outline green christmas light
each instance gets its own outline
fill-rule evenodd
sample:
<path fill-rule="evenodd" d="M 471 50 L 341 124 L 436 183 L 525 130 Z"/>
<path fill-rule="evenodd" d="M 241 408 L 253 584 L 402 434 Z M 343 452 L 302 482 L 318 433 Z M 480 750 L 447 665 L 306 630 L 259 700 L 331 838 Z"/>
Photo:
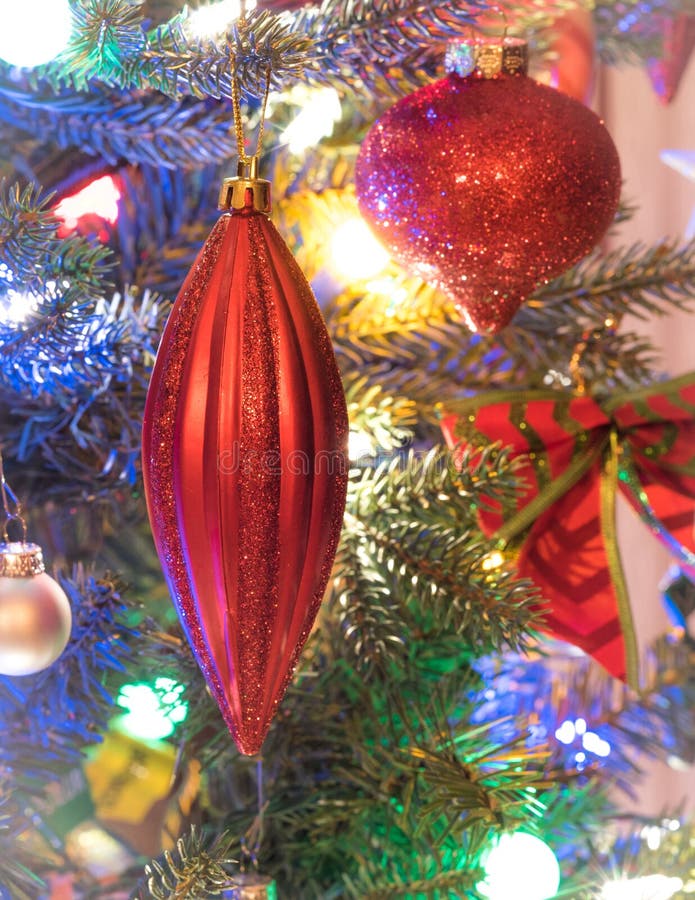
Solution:
<path fill-rule="evenodd" d="M 176 726 L 186 719 L 188 711 L 188 703 L 180 698 L 185 687 L 166 677 L 158 677 L 152 685 L 143 682 L 123 685 L 117 699 L 117 704 L 128 711 L 119 718 L 119 726 L 133 737 L 146 740 L 155 740 L 165 738 L 172 734 Z"/>

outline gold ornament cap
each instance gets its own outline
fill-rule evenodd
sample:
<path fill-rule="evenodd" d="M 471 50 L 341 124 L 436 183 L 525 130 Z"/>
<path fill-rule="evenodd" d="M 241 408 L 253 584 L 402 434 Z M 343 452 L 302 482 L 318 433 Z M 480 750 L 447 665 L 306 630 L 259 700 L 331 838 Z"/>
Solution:
<path fill-rule="evenodd" d="M 258 177 L 258 157 L 254 156 L 239 161 L 237 176 L 224 179 L 219 193 L 218 208 L 224 210 L 238 210 L 251 209 L 269 215 L 271 211 L 271 201 L 270 182 Z"/>
<path fill-rule="evenodd" d="M 479 78 L 490 79 L 502 74 L 519 75 L 526 75 L 528 68 L 528 45 L 525 40 L 513 37 L 495 38 L 478 37 L 470 40 L 454 41 L 447 44 L 445 59 L 445 68 L 448 73 L 466 77 L 472 75 Z"/>
<path fill-rule="evenodd" d="M 36 544 L 24 542 L 6 542 L 0 544 L 0 577 L 19 578 L 28 578 L 45 573 L 45 567 L 41 548 Z"/>
<path fill-rule="evenodd" d="M 277 900 L 276 882 L 270 877 L 257 873 L 241 873 L 234 876 L 223 896 L 227 900 Z"/>

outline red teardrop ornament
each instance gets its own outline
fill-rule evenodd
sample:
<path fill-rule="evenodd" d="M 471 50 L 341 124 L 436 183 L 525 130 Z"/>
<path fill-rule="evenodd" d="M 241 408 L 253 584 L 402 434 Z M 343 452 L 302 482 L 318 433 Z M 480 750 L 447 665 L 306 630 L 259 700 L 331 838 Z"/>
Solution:
<path fill-rule="evenodd" d="M 400 100 L 375 123 L 363 142 L 356 166 L 356 185 L 360 210 L 380 241 L 407 270 L 436 285 L 454 299 L 471 330 L 495 333 L 507 324 L 535 286 L 564 271 L 590 251 L 612 222 L 619 198 L 621 176 L 617 150 L 600 119 L 580 102 L 519 74 L 500 73 L 486 78 L 477 70 L 464 77 L 453 73 Z"/>
<path fill-rule="evenodd" d="M 149 513 L 157 549 L 181 620 L 202 671 L 239 749 L 248 755 L 258 752 L 310 631 L 327 584 L 341 528 L 347 481 L 346 447 L 348 428 L 344 395 L 329 336 L 308 283 L 270 219 L 249 207 L 222 215 L 200 253 L 176 301 L 164 333 L 148 393 L 143 432 L 143 465 Z"/>

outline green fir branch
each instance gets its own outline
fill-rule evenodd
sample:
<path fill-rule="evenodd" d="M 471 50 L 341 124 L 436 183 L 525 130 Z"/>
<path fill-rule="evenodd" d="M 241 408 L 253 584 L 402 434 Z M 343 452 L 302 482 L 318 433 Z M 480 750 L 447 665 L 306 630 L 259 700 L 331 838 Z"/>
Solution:
<path fill-rule="evenodd" d="M 672 242 L 663 242 L 653 246 L 636 245 L 605 255 L 594 253 L 545 287 L 538 289 L 519 316 L 519 325 L 537 333 L 542 331 L 555 333 L 568 327 L 576 328 L 576 321 L 599 323 L 611 316 L 617 319 L 628 313 L 643 319 L 656 315 L 662 316 L 676 309 L 691 309 L 695 298 L 695 240 L 683 245 Z"/>
<path fill-rule="evenodd" d="M 145 47 L 146 42 L 143 27 L 142 5 L 125 3 L 120 0 L 82 0 L 73 5 L 73 37 L 67 50 L 61 58 L 61 64 L 86 87 L 88 80 L 104 72 L 124 74 L 122 61 L 141 52 Z"/>
<path fill-rule="evenodd" d="M 74 41 L 58 61 L 44 67 L 31 82 L 37 89 L 45 82 L 58 91 L 66 86 L 80 90 L 90 89 L 93 79 L 115 88 L 156 90 L 176 99 L 186 95 L 202 98 L 232 97 L 232 77 L 239 77 L 242 95 L 247 98 L 261 98 L 269 71 L 272 87 L 278 89 L 290 80 L 301 75 L 310 57 L 312 42 L 306 35 L 295 31 L 290 20 L 263 10 L 250 10 L 243 21 L 237 21 L 220 41 L 194 37 L 187 32 L 187 15 L 184 11 L 163 24 L 147 32 L 128 0 L 90 0 L 80 17 Z"/>
<path fill-rule="evenodd" d="M 28 135 L 37 134 L 61 147 L 73 147 L 117 165 L 125 161 L 180 169 L 199 168 L 213 162 L 226 160 L 236 152 L 230 126 L 230 110 L 219 104 L 208 107 L 189 98 L 177 102 L 155 91 L 116 92 L 92 85 L 89 94 L 81 94 L 73 90 L 62 89 L 58 94 L 22 88 L 9 82 L 0 81 L 0 96 L 8 106 L 5 115 Z"/>
<path fill-rule="evenodd" d="M 356 900 L 395 900 L 395 898 L 410 898 L 417 897 L 426 900 L 442 900 L 442 898 L 458 898 L 466 896 L 483 876 L 482 870 L 472 871 L 460 867 L 452 870 L 436 871 L 425 874 L 409 881 L 397 876 L 393 881 L 384 882 L 383 871 L 377 871 L 377 866 L 372 863 L 374 874 L 362 872 L 356 881 L 347 880 L 348 894 Z M 423 870 L 430 868 L 425 861 L 419 861 Z M 370 861 L 364 859 L 365 868 Z"/>
<path fill-rule="evenodd" d="M 315 42 L 316 67 L 307 73 L 314 83 L 337 84 L 357 93 L 365 90 L 377 97 L 406 94 L 441 73 L 445 46 L 448 41 L 458 39 L 476 25 L 479 16 L 485 12 L 485 4 L 479 0 L 454 5 L 444 0 L 431 0 L 426 5 L 412 0 L 374 0 L 356 3 L 345 0 L 329 0 L 318 7 L 306 7 L 295 14 L 295 27 L 306 32 Z M 560 0 L 541 9 L 521 8 L 510 3 L 504 7 L 514 14 L 515 27 L 532 42 L 539 41 L 554 19 L 568 5 Z M 363 65 L 368 57 L 369 66 Z"/>
<path fill-rule="evenodd" d="M 460 636 L 469 650 L 500 649 L 504 644 L 520 649 L 525 647 L 537 615 L 534 611 L 540 597 L 533 585 L 504 568 L 489 569 L 483 560 L 495 547 L 480 536 L 475 518 L 476 510 L 518 489 L 504 454 L 496 447 L 490 447 L 474 463 L 465 458 L 459 471 L 450 455 L 435 448 L 420 460 L 411 453 L 402 467 L 398 459 L 372 472 L 366 472 L 351 487 L 346 527 L 359 537 L 372 564 L 381 567 L 395 597 L 415 617 L 426 634 L 430 629 L 429 618 Z"/>
<path fill-rule="evenodd" d="M 167 851 L 158 859 L 152 861 L 145 866 L 145 876 L 138 892 L 138 900 L 185 900 L 185 898 L 212 897 L 220 896 L 230 882 L 230 874 L 224 867 L 234 862 L 230 857 L 230 837 L 221 834 L 213 839 L 206 836 L 193 825 L 188 833 L 177 840 L 175 851 Z"/>
<path fill-rule="evenodd" d="M 55 242 L 58 222 L 50 207 L 53 196 L 42 193 L 40 188 L 30 183 L 23 188 L 17 183 L 0 185 L 0 260 L 12 276 L 20 278 L 26 288 L 34 287 L 40 281 L 41 265 L 45 258 L 46 246 Z"/>
<path fill-rule="evenodd" d="M 351 659 L 356 670 L 364 673 L 366 679 L 375 671 L 382 672 L 389 662 L 400 659 L 407 650 L 403 634 L 406 629 L 403 621 L 404 609 L 393 599 L 388 582 L 377 566 L 373 565 L 357 533 L 348 528 L 344 531 L 334 568 L 334 576 L 329 614 L 337 616 L 340 629 L 340 637 L 345 643 L 344 651 Z"/>

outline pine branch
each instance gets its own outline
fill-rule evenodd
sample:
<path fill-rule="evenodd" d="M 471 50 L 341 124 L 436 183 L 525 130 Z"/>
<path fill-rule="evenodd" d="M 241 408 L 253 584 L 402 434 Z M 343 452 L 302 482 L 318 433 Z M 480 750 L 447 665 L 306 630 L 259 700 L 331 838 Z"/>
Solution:
<path fill-rule="evenodd" d="M 156 92 L 133 91 L 126 93 L 110 91 L 92 84 L 88 95 L 62 89 L 55 93 L 21 88 L 10 82 L 0 80 L 0 118 L 30 135 L 40 134 L 44 140 L 51 140 L 60 147 L 74 147 L 101 158 L 114 165 L 126 160 L 132 163 L 160 165 L 169 168 L 193 168 L 228 159 L 235 152 L 230 126 L 230 110 L 220 105 L 208 107 L 190 98 L 176 101 Z"/>
<path fill-rule="evenodd" d="M 363 0 L 357 3 L 346 0 L 324 0 L 320 7 L 306 7 L 295 14 L 295 27 L 307 33 L 315 42 L 315 55 L 318 65 L 308 73 L 313 83 L 341 85 L 355 92 L 366 91 L 378 97 L 406 94 L 430 80 L 441 71 L 446 41 L 459 39 L 476 24 L 487 5 L 477 0 L 456 4 L 441 0 L 432 0 L 426 4 L 405 0 Z M 563 9 L 564 3 L 545 5 L 543 10 L 506 4 L 505 9 L 516 28 L 533 42 Z M 363 64 L 368 57 L 369 67 Z"/>
<path fill-rule="evenodd" d="M 412 438 L 411 427 L 417 423 L 416 405 L 410 400 L 383 394 L 377 385 L 367 385 L 367 379 L 360 375 L 354 373 L 346 378 L 344 384 L 351 432 L 357 434 L 371 446 L 372 452 L 364 451 L 363 456 L 375 456 L 378 450 L 389 452 L 403 448 Z"/>
<path fill-rule="evenodd" d="M 414 880 L 399 879 L 384 883 L 383 873 L 375 871 L 371 877 L 364 873 L 356 882 L 348 881 L 348 889 L 351 896 L 358 900 L 395 900 L 395 898 L 411 898 L 415 896 L 429 900 L 438 900 L 442 897 L 466 896 L 483 876 L 482 870 L 471 871 L 464 868 L 464 864 L 449 871 L 434 872 Z M 421 860 L 421 864 L 424 869 L 426 864 Z M 365 866 L 370 862 L 364 859 Z"/>
<path fill-rule="evenodd" d="M 403 609 L 393 598 L 387 581 L 380 570 L 372 564 L 356 533 L 346 528 L 334 567 L 336 573 L 332 590 L 333 599 L 329 614 L 336 615 L 341 629 L 341 639 L 345 641 L 344 651 L 357 671 L 363 672 L 367 679 L 374 670 L 382 672 L 389 662 L 400 659 L 406 651 L 406 641 L 404 637 Z"/>
<path fill-rule="evenodd" d="M 220 896 L 230 881 L 230 876 L 224 867 L 234 861 L 229 858 L 230 837 L 223 835 L 210 839 L 193 826 L 188 834 L 178 839 L 175 851 L 167 851 L 158 860 L 154 860 L 145 866 L 145 883 L 141 884 L 138 894 L 139 900 L 184 900 L 190 898 Z"/>
<path fill-rule="evenodd" d="M 62 294 L 58 292 L 36 298 L 35 305 L 20 323 L 10 322 L 0 326 L 0 343 L 4 356 L 0 377 L 12 390 L 37 396 L 49 390 L 53 406 L 66 410 L 70 408 L 84 418 L 97 396 L 117 381 L 127 386 L 138 378 L 144 391 L 145 377 L 142 369 L 154 359 L 159 329 L 165 309 L 159 299 L 146 293 L 140 300 L 128 293 L 124 298 L 117 294 L 109 301 L 102 299 L 84 302 L 69 288 Z M 70 424 L 73 437 L 81 444 L 78 434 L 82 427 L 74 419 Z M 71 259 L 68 251 L 62 262 L 68 269 Z M 43 404 L 44 412 L 51 407 Z"/>
<path fill-rule="evenodd" d="M 51 195 L 42 195 L 41 190 L 33 185 L 28 185 L 22 189 L 17 182 L 8 187 L 4 184 L 0 185 L 0 248 L 3 279 L 7 281 L 21 278 L 23 287 L 28 290 L 37 287 L 41 281 L 42 265 L 46 259 L 46 248 L 48 244 L 54 251 L 53 255 L 60 255 L 55 246 L 57 221 L 49 207 L 52 199 Z"/>
<path fill-rule="evenodd" d="M 89 0 L 81 16 L 75 39 L 58 61 L 43 68 L 40 77 L 34 80 L 34 86 L 39 88 L 43 81 L 58 90 L 66 84 L 79 90 L 91 89 L 93 79 L 114 87 L 156 90 L 175 98 L 188 95 L 200 98 L 231 97 L 233 74 L 238 75 L 243 96 L 249 98 L 262 96 L 267 74 L 270 69 L 272 87 L 277 89 L 302 73 L 311 51 L 311 40 L 305 35 L 294 31 L 289 19 L 254 9 L 247 13 L 245 22 L 237 21 L 221 42 L 199 39 L 188 34 L 186 12 L 149 31 L 145 31 L 140 16 L 126 0 Z"/>
<path fill-rule="evenodd" d="M 675 243 L 663 242 L 651 247 L 635 245 L 604 256 L 598 252 L 591 255 L 546 287 L 537 289 L 533 297 L 518 316 L 518 326 L 536 332 L 557 333 L 567 329 L 574 330 L 577 322 L 601 324 L 608 315 L 618 319 L 628 313 L 644 320 L 649 316 L 664 315 L 673 310 L 691 308 L 695 299 L 695 240 L 681 246 Z"/>
<path fill-rule="evenodd" d="M 427 615 L 433 615 L 440 626 L 460 635 L 468 649 L 499 648 L 505 644 L 520 648 L 525 647 L 535 616 L 532 610 L 540 598 L 530 582 L 518 580 L 514 574 L 502 569 L 488 570 L 483 559 L 495 548 L 479 536 L 474 510 L 516 489 L 505 455 L 495 447 L 486 449 L 474 463 L 467 458 L 458 472 L 449 454 L 435 449 L 421 460 L 410 454 L 401 468 L 399 459 L 372 472 L 367 472 L 351 487 L 347 518 L 348 528 L 359 537 L 365 554 L 388 580 L 392 595 L 427 632 Z"/>

